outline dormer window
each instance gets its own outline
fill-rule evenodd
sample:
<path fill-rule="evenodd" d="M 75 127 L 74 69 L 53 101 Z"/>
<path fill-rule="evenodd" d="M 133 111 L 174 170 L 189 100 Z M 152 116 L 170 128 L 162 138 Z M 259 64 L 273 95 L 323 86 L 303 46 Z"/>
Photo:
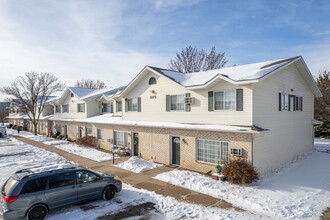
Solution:
<path fill-rule="evenodd" d="M 157 80 L 153 77 L 152 76 L 149 80 L 149 85 L 156 84 L 157 84 Z"/>

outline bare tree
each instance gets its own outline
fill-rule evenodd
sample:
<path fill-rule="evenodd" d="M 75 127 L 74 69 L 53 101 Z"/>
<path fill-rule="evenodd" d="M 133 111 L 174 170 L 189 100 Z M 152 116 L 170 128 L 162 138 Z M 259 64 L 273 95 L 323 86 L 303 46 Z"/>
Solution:
<path fill-rule="evenodd" d="M 65 85 L 58 81 L 58 78 L 54 75 L 49 73 L 45 73 L 27 72 L 24 77 L 20 77 L 8 87 L 4 87 L 0 90 L 5 93 L 12 96 L 17 99 L 20 103 L 23 110 L 27 115 L 29 119 L 34 126 L 34 130 L 35 136 L 37 133 L 37 124 L 38 126 L 40 116 L 44 109 L 46 103 L 51 95 L 64 89 Z"/>
<path fill-rule="evenodd" d="M 324 71 L 319 73 L 319 75 L 317 79 L 317 84 L 323 96 L 315 99 L 315 118 L 323 122 L 322 126 L 318 127 L 317 128 L 315 134 L 317 136 L 330 137 L 330 71 Z"/>
<path fill-rule="evenodd" d="M 190 46 L 187 47 L 182 49 L 180 53 L 176 53 L 175 58 L 171 59 L 168 65 L 168 68 L 175 71 L 187 73 L 197 72 L 210 70 L 215 69 L 219 69 L 223 67 L 228 62 L 225 57 L 225 53 L 217 52 L 214 45 L 209 53 L 204 50 L 199 50 Z"/>
<path fill-rule="evenodd" d="M 75 87 L 86 88 L 99 89 L 103 89 L 107 88 L 104 82 L 99 80 L 95 80 L 97 81 L 90 79 L 83 79 L 79 81 L 76 81 L 74 85 Z"/>
<path fill-rule="evenodd" d="M 4 109 L 1 109 L 0 112 L 0 122 L 3 123 L 5 122 L 5 118 L 9 115 L 8 111 Z"/>

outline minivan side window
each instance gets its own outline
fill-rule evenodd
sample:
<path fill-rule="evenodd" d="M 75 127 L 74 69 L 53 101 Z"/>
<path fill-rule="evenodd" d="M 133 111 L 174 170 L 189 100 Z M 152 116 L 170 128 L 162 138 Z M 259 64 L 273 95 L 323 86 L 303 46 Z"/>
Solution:
<path fill-rule="evenodd" d="M 24 194 L 40 191 L 44 190 L 46 189 L 47 181 L 48 177 L 43 177 L 36 179 L 27 181 L 23 187 L 20 193 L 21 195 Z"/>
<path fill-rule="evenodd" d="M 64 173 L 53 175 L 49 177 L 49 189 L 51 189 L 65 186 L 74 185 L 75 183 L 74 173 L 72 172 L 67 172 L 65 173 Z"/>
<path fill-rule="evenodd" d="M 91 172 L 85 171 L 76 171 L 77 182 L 78 184 L 87 182 L 91 182 L 96 181 L 100 179 L 97 175 Z"/>

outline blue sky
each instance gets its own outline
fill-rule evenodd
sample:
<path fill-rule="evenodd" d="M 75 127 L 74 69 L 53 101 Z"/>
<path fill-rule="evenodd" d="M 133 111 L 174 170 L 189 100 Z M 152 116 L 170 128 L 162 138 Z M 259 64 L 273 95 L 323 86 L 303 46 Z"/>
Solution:
<path fill-rule="evenodd" d="M 30 0 L 0 0 L 0 87 L 8 84 L 26 71 L 48 72 L 55 73 L 66 85 L 72 85 L 75 80 L 83 78 L 103 79 L 109 87 L 124 86 L 146 65 L 166 67 L 170 59 L 184 47 L 190 45 L 209 50 L 214 44 L 219 51 L 226 53 L 229 66 L 302 55 L 313 74 L 318 75 L 319 70 L 330 69 L 330 1 L 324 0 L 311 1 L 269 0 L 239 0 L 235 1 L 209 0 L 143 0 L 139 1 L 129 0 L 112 1 L 108 0 L 78 0 L 74 1 L 58 0 Z"/>

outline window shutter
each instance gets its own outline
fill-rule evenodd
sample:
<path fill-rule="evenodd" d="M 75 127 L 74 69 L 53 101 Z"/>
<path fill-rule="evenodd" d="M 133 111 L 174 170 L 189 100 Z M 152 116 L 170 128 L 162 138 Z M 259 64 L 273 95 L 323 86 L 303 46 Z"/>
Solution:
<path fill-rule="evenodd" d="M 209 91 L 208 94 L 208 111 L 213 111 L 214 110 L 213 103 L 213 91 Z"/>
<path fill-rule="evenodd" d="M 186 112 L 190 112 L 191 110 L 191 104 L 185 104 L 185 110 Z M 191 94 L 189 93 L 185 93 L 185 97 L 187 98 L 191 97 Z"/>
<path fill-rule="evenodd" d="M 290 111 L 291 107 L 291 95 L 288 95 L 288 111 Z"/>
<path fill-rule="evenodd" d="M 303 97 L 299 97 L 301 98 L 300 106 L 301 104 L 300 109 L 302 112 L 303 110 Z"/>
<path fill-rule="evenodd" d="M 236 111 L 243 111 L 243 89 L 236 89 Z"/>
<path fill-rule="evenodd" d="M 125 99 L 125 112 L 128 112 L 128 99 Z"/>
<path fill-rule="evenodd" d="M 282 97 L 281 93 L 279 93 L 279 111 L 283 110 L 282 109 L 282 103 L 281 99 Z"/>
<path fill-rule="evenodd" d="M 141 97 L 138 97 L 138 112 L 141 112 Z"/>
<path fill-rule="evenodd" d="M 170 95 L 166 95 L 166 111 L 169 112 L 171 108 L 171 96 Z"/>

